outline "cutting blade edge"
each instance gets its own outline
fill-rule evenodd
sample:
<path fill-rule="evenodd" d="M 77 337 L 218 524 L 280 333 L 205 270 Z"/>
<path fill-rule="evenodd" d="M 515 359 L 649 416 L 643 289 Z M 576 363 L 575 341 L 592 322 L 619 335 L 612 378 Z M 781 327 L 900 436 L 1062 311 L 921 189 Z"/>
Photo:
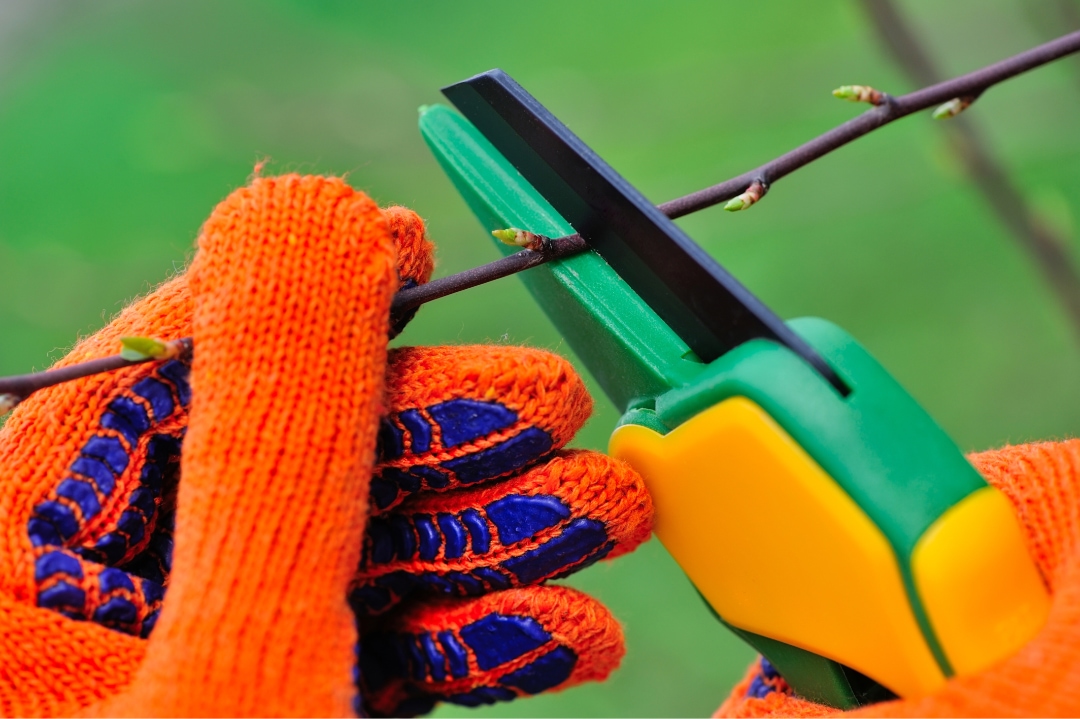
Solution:
<path fill-rule="evenodd" d="M 747 341 L 760 338 L 778 342 L 799 355 L 843 395 L 848 393 L 847 387 L 822 357 L 744 286 L 504 71 L 495 69 L 443 88 L 442 93 L 468 118 L 589 244 L 692 349 L 701 360 L 707 363 Z"/>

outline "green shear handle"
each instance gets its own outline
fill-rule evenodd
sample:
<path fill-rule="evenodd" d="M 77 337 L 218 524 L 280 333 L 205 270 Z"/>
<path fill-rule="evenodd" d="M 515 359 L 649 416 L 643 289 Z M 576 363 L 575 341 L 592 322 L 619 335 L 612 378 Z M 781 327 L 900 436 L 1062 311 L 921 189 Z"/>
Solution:
<path fill-rule="evenodd" d="M 1047 591 L 1026 551 L 1017 521 L 1005 497 L 985 483 L 943 431 L 853 338 L 822 319 L 773 322 L 771 311 L 729 276 L 659 213 L 642 210 L 645 199 L 500 70 L 490 72 L 443 91 L 484 131 L 446 107 L 429 107 L 421 114 L 420 131 L 452 181 L 487 230 L 516 227 L 552 237 L 579 232 L 595 250 L 531 270 L 521 279 L 622 413 L 610 450 L 642 473 L 656 502 L 656 533 L 721 620 L 765 655 L 799 695 L 845 709 L 896 695 L 907 697 L 930 693 L 953 675 L 973 673 L 1013 653 L 1043 625 L 1049 606 Z M 674 272 L 665 260 L 623 263 L 619 254 L 644 222 L 647 236 L 677 241 L 687 252 L 669 263 L 698 262 L 702 273 Z M 717 292 L 735 298 L 718 317 Z"/>

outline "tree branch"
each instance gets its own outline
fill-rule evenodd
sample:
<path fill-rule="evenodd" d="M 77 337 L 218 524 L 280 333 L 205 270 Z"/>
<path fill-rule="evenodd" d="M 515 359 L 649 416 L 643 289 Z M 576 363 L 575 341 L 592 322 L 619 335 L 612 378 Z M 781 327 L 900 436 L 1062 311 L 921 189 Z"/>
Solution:
<path fill-rule="evenodd" d="M 580 253 L 588 248 L 586 242 L 577 234 L 556 238 L 543 238 L 544 242 L 539 250 L 525 249 L 492 262 L 400 291 L 394 297 L 391 308 L 392 325 L 397 323 L 394 318 L 400 318 L 427 302 L 498 279 L 502 278 L 547 262 Z"/>
<path fill-rule="evenodd" d="M 768 187 L 785 176 L 854 140 L 907 115 L 939 105 L 955 98 L 978 95 L 996 84 L 1080 50 L 1080 30 L 1064 36 L 984 68 L 945 82 L 936 83 L 915 92 L 899 97 L 884 95 L 882 104 L 785 154 L 753 170 L 713 186 L 659 205 L 659 210 L 674 219 L 734 198 L 745 192 L 756 182 Z M 554 246 L 547 255 L 525 250 L 484 266 L 399 292 L 394 301 L 393 314 L 398 316 L 426 302 L 584 250 L 586 246 L 579 236 L 572 235 L 551 241 Z"/>
<path fill-rule="evenodd" d="M 112 356 L 90 360 L 60 368 L 34 373 L 0 378 L 0 415 L 4 414 L 35 391 L 64 382 L 143 363 L 156 358 L 148 355 L 138 359 L 132 359 L 119 354 Z M 169 357 L 190 357 L 193 350 L 193 342 L 191 338 L 183 338 L 169 344 Z"/>
<path fill-rule="evenodd" d="M 756 183 L 761 186 L 761 194 L 778 180 L 856 139 L 907 115 L 936 106 L 956 98 L 975 97 L 996 84 L 1080 50 L 1079 30 L 971 73 L 895 98 L 882 93 L 879 105 L 789 152 L 751 171 L 713 186 L 660 205 L 659 209 L 672 219 L 736 198 Z M 545 238 L 538 250 L 523 250 L 491 263 L 398 292 L 393 301 L 391 311 L 392 323 L 425 303 L 556 259 L 571 256 L 587 249 L 585 241 L 577 234 L 553 239 Z M 140 362 L 114 356 L 44 372 L 0 379 L 0 415 L 34 391 L 60 382 L 132 365 Z M 190 337 L 180 341 L 191 350 Z"/>
<path fill-rule="evenodd" d="M 677 218 L 733 198 L 747 189 L 752 182 L 759 181 L 769 186 L 791 173 L 854 140 L 907 115 L 939 105 L 954 98 L 977 95 L 996 84 L 1080 50 L 1080 30 L 1061 37 L 994 64 L 948 81 L 937 83 L 900 97 L 886 97 L 883 104 L 873 108 L 793 150 L 747 173 L 659 206 L 669 217 Z"/>

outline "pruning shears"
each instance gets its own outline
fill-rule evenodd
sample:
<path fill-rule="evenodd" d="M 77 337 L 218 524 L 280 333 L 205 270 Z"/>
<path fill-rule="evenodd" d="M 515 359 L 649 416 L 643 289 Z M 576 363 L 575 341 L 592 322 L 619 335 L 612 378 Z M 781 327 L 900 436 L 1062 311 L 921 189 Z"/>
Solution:
<path fill-rule="evenodd" d="M 1049 593 L 1027 551 L 1018 521 L 1005 495 L 986 483 L 937 424 L 850 335 L 820 318 L 784 322 L 504 72 L 493 70 L 442 89 L 459 112 L 438 105 L 422 110 L 420 132 L 485 229 L 515 227 L 551 237 L 580 233 L 591 250 L 531 270 L 521 276 L 532 294 L 623 415 L 610 439 L 610 454 L 629 462 L 644 478 L 656 504 L 656 534 L 690 578 L 717 618 L 768 658 L 800 696 L 844 709 L 891 697 L 925 696 L 951 676 L 975 673 L 1012 654 L 1039 630 L 1049 611 Z"/>

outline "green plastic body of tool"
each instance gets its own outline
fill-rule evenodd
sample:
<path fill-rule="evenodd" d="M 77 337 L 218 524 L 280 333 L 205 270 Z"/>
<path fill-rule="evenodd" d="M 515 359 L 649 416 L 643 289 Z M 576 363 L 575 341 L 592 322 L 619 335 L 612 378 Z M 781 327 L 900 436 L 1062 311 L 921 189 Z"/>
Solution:
<path fill-rule="evenodd" d="M 719 618 L 768 657 L 801 696 L 845 708 L 892 696 L 925 693 L 968 665 L 973 649 L 951 649 L 966 640 L 947 624 L 953 601 L 927 585 L 929 575 L 953 572 L 951 559 L 917 560 L 916 554 L 940 556 L 940 550 L 919 548 L 958 530 L 941 529 L 943 516 L 990 489 L 942 430 L 861 346 L 840 329 L 822 320 L 806 319 L 787 323 L 838 372 L 852 392 L 845 399 L 792 351 L 767 340 L 752 340 L 705 365 L 597 254 L 588 252 L 524 272 L 519 276 L 622 414 L 616 437 L 625 425 L 661 443 L 667 438 L 692 445 L 693 424 L 715 427 L 742 426 L 724 417 L 750 417 L 764 446 L 774 447 L 799 486 L 820 499 L 824 520 L 810 510 L 806 533 L 835 515 L 859 525 L 851 536 L 870 536 L 888 550 L 886 574 L 893 571 L 906 619 L 881 622 L 909 622 L 925 656 L 923 669 L 878 668 L 874 660 L 855 667 L 863 650 L 833 649 L 785 629 L 773 630 L 755 607 L 772 606 L 770 597 L 733 610 L 731 589 L 699 567 L 722 548 L 697 545 L 677 552 L 659 528 L 661 505 L 658 500 L 658 534 L 698 587 Z M 574 231 L 468 121 L 443 106 L 422 109 L 420 131 L 448 175 L 486 230 L 517 227 L 554 238 Z M 993 614 L 995 623 L 1007 616 L 1013 637 L 1000 646 L 1013 647 L 1041 621 L 1039 597 L 1023 596 L 1024 607 Z M 718 522 L 725 522 L 724 502 L 759 501 L 739 487 L 756 487 L 752 477 L 732 477 L 731 487 L 715 495 Z M 801 599 L 795 586 L 787 603 L 813 605 L 813 598 Z M 769 506 L 760 507 L 764 533 L 771 531 Z M 745 441 L 732 434 L 736 455 L 742 454 Z M 836 569 L 826 557 L 820 559 L 825 574 Z M 861 641 L 857 628 L 848 642 L 853 647 Z M 752 455 L 740 467 L 760 467 Z M 962 551 L 954 538 L 945 553 Z M 769 535 L 750 539 L 768 546 Z M 904 662 L 894 657 L 881 659 L 886 664 Z M 857 567 L 849 582 L 861 582 Z M 769 550 L 782 558 L 784 546 Z M 655 497 L 668 496 L 650 485 Z M 796 628 L 808 621 L 795 617 Z"/>

